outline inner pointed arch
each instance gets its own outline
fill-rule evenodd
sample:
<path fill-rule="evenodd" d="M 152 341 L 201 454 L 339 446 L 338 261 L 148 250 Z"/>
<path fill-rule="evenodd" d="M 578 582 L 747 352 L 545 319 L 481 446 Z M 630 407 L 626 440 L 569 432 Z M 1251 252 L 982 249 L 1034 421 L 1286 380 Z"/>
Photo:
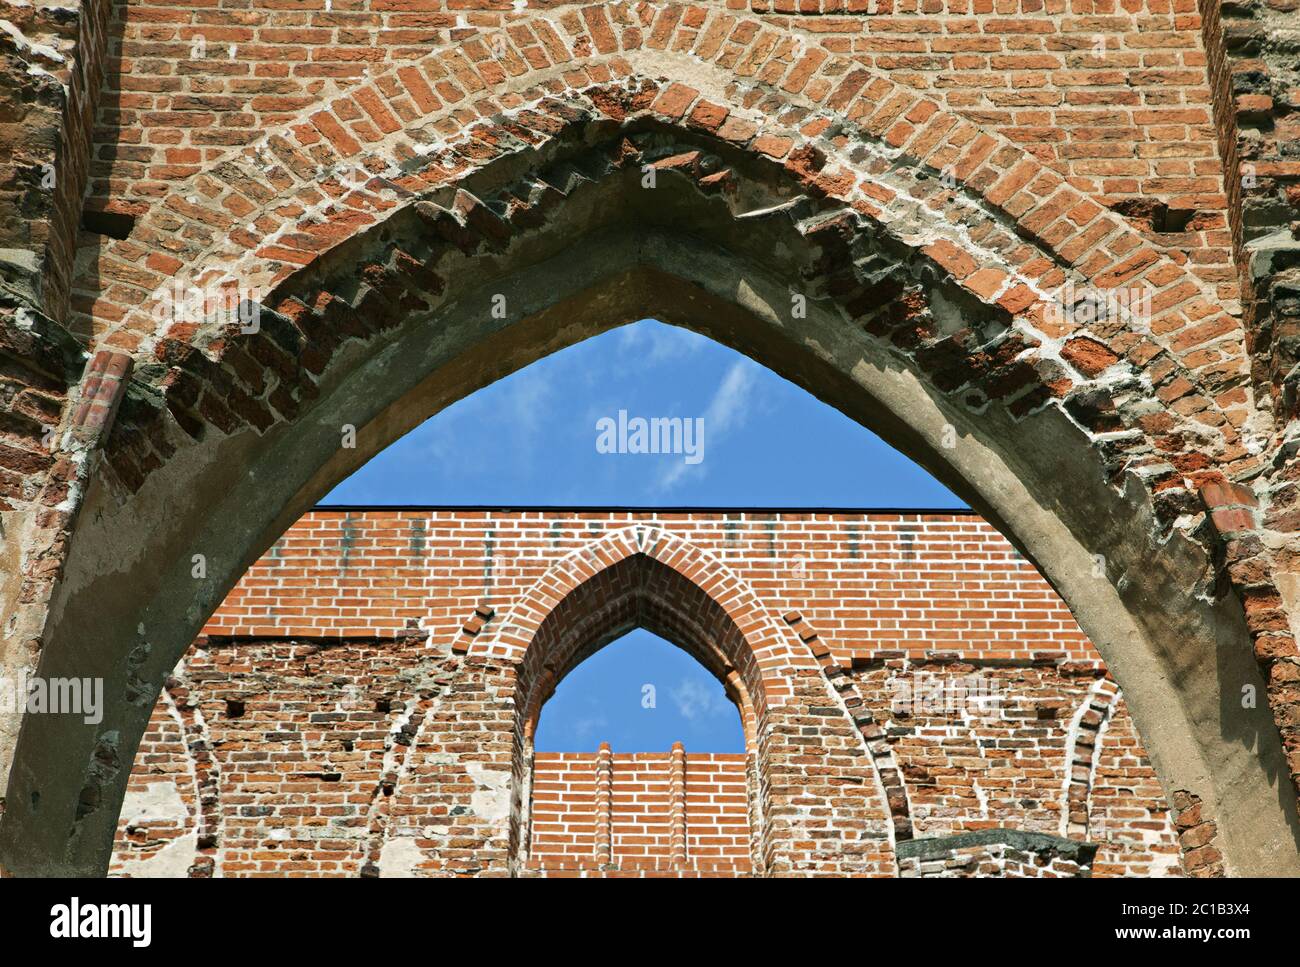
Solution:
<path fill-rule="evenodd" d="M 567 675 L 588 658 L 634 629 L 642 628 L 679 647 L 696 660 L 721 683 L 727 696 L 740 710 L 747 747 L 754 748 L 760 714 L 768 699 L 754 646 L 718 602 L 679 571 L 643 553 L 635 553 L 604 568 L 569 592 L 540 624 L 519 666 L 523 737 L 528 741 L 534 736 L 541 709 Z"/>

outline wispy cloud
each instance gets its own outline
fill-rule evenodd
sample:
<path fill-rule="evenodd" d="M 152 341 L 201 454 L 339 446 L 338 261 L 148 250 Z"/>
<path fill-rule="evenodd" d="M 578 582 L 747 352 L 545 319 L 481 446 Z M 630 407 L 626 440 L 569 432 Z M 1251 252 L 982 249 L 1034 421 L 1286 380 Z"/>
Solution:
<path fill-rule="evenodd" d="M 555 372 L 550 368 L 534 365 L 512 374 L 494 387 L 492 392 L 471 395 L 439 414 L 433 422 L 421 459 L 432 458 L 442 462 L 444 476 L 459 467 L 463 472 L 478 471 L 473 460 L 501 460 L 496 454 L 504 452 L 512 455 L 507 471 L 521 476 L 525 475 L 543 439 L 551 435 L 544 421 L 553 407 Z M 466 448 L 466 439 L 474 437 L 483 424 L 490 424 L 499 445 L 495 450 Z"/>
<path fill-rule="evenodd" d="M 609 722 L 606 716 L 602 715 L 577 718 L 570 725 L 570 731 L 576 740 L 583 741 L 603 734 L 607 729 Z"/>
<path fill-rule="evenodd" d="M 685 719 L 692 722 L 725 714 L 731 710 L 730 704 L 720 689 L 695 679 L 683 679 L 679 684 L 670 690 L 670 696 L 680 715 Z"/>
<path fill-rule="evenodd" d="M 623 327 L 619 332 L 618 350 L 626 363 L 639 369 L 647 365 L 656 365 L 690 356 L 699 352 L 711 342 L 707 338 L 691 331 L 652 320 L 643 320 Z"/>
<path fill-rule="evenodd" d="M 728 369 L 703 414 L 703 431 L 706 455 L 729 431 L 744 425 L 753 410 L 753 390 L 760 370 L 757 364 L 748 359 L 735 360 Z M 703 475 L 707 459 L 695 464 L 676 462 L 668 466 L 658 480 L 656 490 L 661 493 L 671 489 L 681 482 L 689 470 Z"/>

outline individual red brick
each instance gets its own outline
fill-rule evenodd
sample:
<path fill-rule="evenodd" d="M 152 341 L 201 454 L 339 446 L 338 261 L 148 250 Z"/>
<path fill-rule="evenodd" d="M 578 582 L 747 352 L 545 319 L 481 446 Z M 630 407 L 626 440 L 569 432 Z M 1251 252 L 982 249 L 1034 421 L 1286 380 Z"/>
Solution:
<path fill-rule="evenodd" d="M 1094 378 L 1119 361 L 1119 357 L 1105 345 L 1089 337 L 1077 337 L 1066 341 L 1061 350 L 1061 356 L 1088 378 Z"/>

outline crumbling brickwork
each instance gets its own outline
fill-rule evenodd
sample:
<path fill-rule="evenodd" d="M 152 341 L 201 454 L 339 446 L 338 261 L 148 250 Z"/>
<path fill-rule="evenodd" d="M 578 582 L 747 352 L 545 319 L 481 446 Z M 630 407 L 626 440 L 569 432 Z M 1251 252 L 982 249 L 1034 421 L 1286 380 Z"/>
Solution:
<path fill-rule="evenodd" d="M 1215 52 L 1210 74 L 1227 173 L 1225 182 L 1233 232 L 1248 293 L 1247 321 L 1256 378 L 1264 387 L 1265 402 L 1291 417 L 1297 408 L 1297 333 L 1300 329 L 1300 99 L 1300 71 L 1296 68 L 1300 47 L 1300 7 L 1292 0 L 1234 0 L 1220 5 L 1207 2 L 1205 24 L 1209 49 Z"/>
<path fill-rule="evenodd" d="M 229 594 L 162 694 L 132 774 L 112 868 L 119 875 L 358 875 L 445 874 L 728 876 L 821 871 L 917 875 L 1178 875 L 1180 855 L 1170 810 L 1113 680 L 1055 593 L 1000 535 L 975 515 L 817 512 L 435 511 L 359 510 L 311 513 L 295 524 Z M 747 726 L 749 753 L 728 755 L 680 748 L 655 752 L 531 753 L 531 729 L 543 701 L 570 667 L 637 624 L 651 627 L 696 655 L 723 679 Z M 736 661 L 720 667 L 709 645 L 730 633 L 714 623 L 720 588 L 749 589 L 739 647 L 762 640 L 753 629 L 785 627 L 796 659 L 760 681 Z M 541 590 L 547 602 L 518 671 L 482 680 L 482 664 Z M 806 810 L 818 800 L 817 783 L 832 775 L 857 794 L 836 793 L 832 825 L 800 832 L 773 777 L 783 770 L 802 777 L 788 802 Z M 666 571 L 629 571 L 614 550 L 638 524 L 662 529 L 654 553 Z M 783 729 L 780 706 L 801 707 L 797 756 L 765 732 Z M 552 672 L 539 699 L 511 692 L 529 678 L 532 655 Z M 1031 842 L 1064 859 L 1038 862 L 1002 854 Z M 561 577 L 577 562 L 588 562 L 573 588 Z M 913 859 L 957 851 L 953 866 Z M 848 848 L 860 830 L 868 834 L 857 860 Z M 814 840 L 793 850 L 781 839 L 804 835 Z M 825 765 L 806 772 L 820 742 Z"/>
<path fill-rule="evenodd" d="M 1093 855 L 1092 847 L 1039 835 L 998 834 L 967 834 L 939 843 L 916 842 L 904 850 L 900 863 L 901 876 L 908 878 L 923 877 L 946 878 L 993 877 L 1033 878 L 1061 878 L 1087 876 Z"/>
<path fill-rule="evenodd" d="M 58 4 L 35 3 L 6 5 L 0 32 L 0 109 L 3 113 L 3 159 L 0 166 L 0 264 L 7 292 L 5 302 L 16 295 L 24 308 L 62 322 L 66 316 L 98 110 L 108 47 L 108 26 L 111 4 L 106 0 L 77 0 Z"/>

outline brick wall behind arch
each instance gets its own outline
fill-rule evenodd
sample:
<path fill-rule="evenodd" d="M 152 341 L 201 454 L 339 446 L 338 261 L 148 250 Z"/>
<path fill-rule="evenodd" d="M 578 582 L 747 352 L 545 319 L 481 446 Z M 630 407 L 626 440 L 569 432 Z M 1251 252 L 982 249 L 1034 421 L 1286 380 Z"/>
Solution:
<path fill-rule="evenodd" d="M 798 610 L 821 634 L 843 665 L 901 651 L 917 656 L 954 649 L 989 660 L 1029 660 L 1040 654 L 1087 661 L 1096 655 L 1062 601 L 1034 569 L 995 529 L 973 514 L 718 511 L 677 513 L 658 511 L 452 511 L 318 511 L 301 518 L 247 573 L 203 630 L 209 637 L 385 637 L 419 627 L 436 640 L 448 640 L 484 601 L 500 614 L 544 575 L 549 566 L 606 533 L 647 522 L 662 526 L 718 559 L 764 597 L 775 616 Z"/>
<path fill-rule="evenodd" d="M 1104 664 L 1051 587 L 994 529 L 974 514 L 857 511 L 407 510 L 355 509 L 313 511 L 291 527 L 233 589 L 171 680 L 135 762 L 112 869 L 116 875 L 394 875 L 423 869 L 387 835 L 411 807 L 401 793 L 425 759 L 409 754 L 423 728 L 445 728 L 470 639 L 506 614 L 557 562 L 617 529 L 650 522 L 716 560 L 749 585 L 772 618 L 801 631 L 811 628 L 845 677 L 835 687 L 859 698 L 880 738 L 861 747 L 862 761 L 900 776 L 901 793 L 890 797 L 895 829 L 924 848 L 898 861 L 904 875 L 1178 875 L 1179 844 L 1160 786 Z M 745 757 L 687 748 L 684 761 L 684 866 L 672 866 L 670 817 L 661 800 L 671 784 L 669 750 L 613 750 L 608 815 L 609 863 L 598 862 L 596 756 L 588 753 L 538 753 L 532 776 L 532 840 L 521 872 L 533 875 L 744 875 L 754 872 Z M 925 688 L 968 687 L 977 680 L 997 704 L 993 713 L 921 701 Z M 1040 841 L 974 841 L 1005 829 Z M 421 819 L 438 815 L 437 803 L 418 793 Z M 1084 861 L 1053 837 L 1089 845 Z M 934 843 L 957 844 L 940 856 Z"/>
<path fill-rule="evenodd" d="M 684 755 L 684 797 L 681 812 L 686 835 L 684 871 L 699 875 L 738 876 L 752 872 L 745 754 L 699 752 Z M 598 820 L 597 753 L 538 753 L 535 757 L 533 780 L 532 837 L 528 870 L 554 875 L 591 869 Z M 610 763 L 611 783 L 608 812 L 611 864 L 626 873 L 672 871 L 671 753 L 666 752 L 613 754 Z"/>

